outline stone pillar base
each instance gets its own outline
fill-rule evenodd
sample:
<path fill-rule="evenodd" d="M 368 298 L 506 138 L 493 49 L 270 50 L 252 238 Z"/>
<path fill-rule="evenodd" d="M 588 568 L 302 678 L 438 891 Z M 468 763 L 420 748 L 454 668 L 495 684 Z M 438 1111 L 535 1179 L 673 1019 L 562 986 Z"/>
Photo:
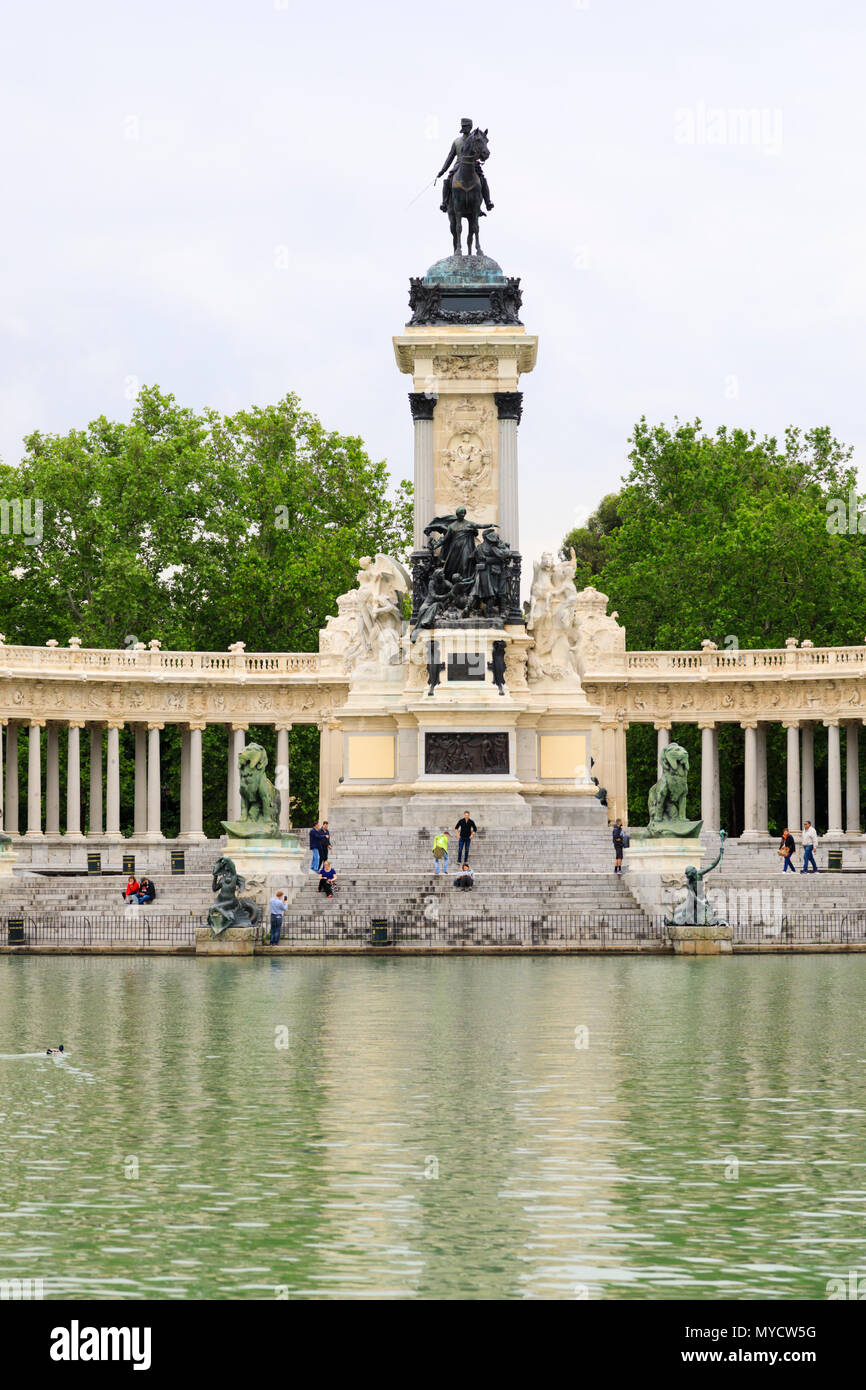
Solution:
<path fill-rule="evenodd" d="M 14 868 L 14 863 L 19 856 L 12 845 L 0 845 L 0 877 L 6 877 L 12 875 Z"/>
<path fill-rule="evenodd" d="M 209 926 L 200 926 L 195 928 L 195 945 L 196 955 L 229 956 L 249 956 L 253 954 L 256 934 L 256 930 L 253 926 L 241 927 L 230 927 L 216 937 Z"/>
<path fill-rule="evenodd" d="M 688 956 L 732 954 L 732 927 L 721 924 L 702 926 L 670 926 L 667 931 L 675 954 Z"/>

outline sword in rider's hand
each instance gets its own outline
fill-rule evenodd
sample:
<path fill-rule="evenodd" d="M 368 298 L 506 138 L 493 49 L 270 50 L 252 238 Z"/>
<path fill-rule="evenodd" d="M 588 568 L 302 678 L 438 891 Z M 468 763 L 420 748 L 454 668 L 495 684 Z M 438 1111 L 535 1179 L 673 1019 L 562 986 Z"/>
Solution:
<path fill-rule="evenodd" d="M 412 206 L 422 195 L 432 187 L 435 187 L 438 177 L 438 175 L 432 182 L 424 187 L 415 198 L 413 198 L 407 206 L 407 209 Z"/>

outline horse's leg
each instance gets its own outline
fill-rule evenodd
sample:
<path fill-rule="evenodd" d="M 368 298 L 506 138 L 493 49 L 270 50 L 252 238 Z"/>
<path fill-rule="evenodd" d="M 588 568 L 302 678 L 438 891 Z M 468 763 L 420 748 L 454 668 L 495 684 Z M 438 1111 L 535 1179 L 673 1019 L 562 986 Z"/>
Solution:
<path fill-rule="evenodd" d="M 453 248 L 455 254 L 460 254 L 460 220 L 455 212 L 453 202 L 453 192 L 452 195 L 452 201 L 449 214 L 450 218 Z"/>

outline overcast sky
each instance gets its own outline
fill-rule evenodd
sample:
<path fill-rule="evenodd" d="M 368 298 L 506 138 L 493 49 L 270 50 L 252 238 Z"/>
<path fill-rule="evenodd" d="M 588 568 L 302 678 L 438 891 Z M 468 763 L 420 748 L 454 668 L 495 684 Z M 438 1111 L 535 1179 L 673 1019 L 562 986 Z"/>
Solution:
<path fill-rule="evenodd" d="M 229 411 L 295 390 L 328 427 L 359 434 L 397 476 L 411 476 L 410 379 L 397 373 L 390 337 L 406 323 L 408 279 L 451 250 L 437 189 L 408 204 L 438 170 L 463 114 L 489 129 L 488 174 L 496 209 L 482 225 L 482 248 L 522 281 L 526 329 L 540 336 L 538 367 L 523 380 L 521 548 L 528 560 L 559 541 L 622 478 L 632 422 L 692 417 L 781 433 L 787 424 L 827 424 L 862 457 L 866 238 L 864 55 L 866 8 L 854 0 L 724 0 L 559 0 L 495 4 L 257 0 L 4 2 L 0 74 L 0 143 L 3 198 L 0 267 L 0 456 L 14 462 L 28 430 L 65 431 L 100 414 L 128 419 L 136 383 L 157 383 L 183 403 Z"/>

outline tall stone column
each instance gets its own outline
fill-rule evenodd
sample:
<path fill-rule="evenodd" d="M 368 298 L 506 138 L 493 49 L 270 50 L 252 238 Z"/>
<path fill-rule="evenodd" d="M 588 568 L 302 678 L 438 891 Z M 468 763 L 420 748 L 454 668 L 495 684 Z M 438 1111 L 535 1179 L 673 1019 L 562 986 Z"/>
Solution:
<path fill-rule="evenodd" d="M 290 786 L 289 738 L 290 726 L 286 725 L 276 725 L 276 757 L 275 782 L 280 794 L 280 830 L 288 832 L 291 828 Z"/>
<path fill-rule="evenodd" d="M 181 726 L 180 789 L 180 812 L 179 839 L 187 839 L 189 827 L 189 803 L 190 749 L 189 730 L 188 726 Z"/>
<path fill-rule="evenodd" d="M 190 842 L 203 841 L 206 837 L 203 830 L 203 778 L 202 755 L 202 733 L 206 726 L 204 722 L 189 724 L 189 749 L 188 753 L 189 773 L 188 803 L 187 808 L 188 826 L 186 837 Z"/>
<path fill-rule="evenodd" d="M 136 723 L 135 728 L 135 746 L 134 801 L 134 833 L 137 838 L 147 835 L 147 726 L 143 723 Z"/>
<path fill-rule="evenodd" d="M 801 798 L 800 739 L 800 727 L 798 721 L 784 721 L 783 726 L 787 731 L 787 756 L 786 760 L 787 776 L 787 801 L 786 816 L 788 828 L 793 832 L 801 830 Z"/>
<path fill-rule="evenodd" d="M 828 821 L 827 834 L 836 836 L 843 834 L 842 817 L 841 768 L 841 749 L 839 720 L 823 720 L 828 732 L 828 760 L 827 764 L 828 780 Z"/>
<path fill-rule="evenodd" d="M 662 768 L 661 760 L 664 748 L 668 746 L 671 740 L 671 725 L 659 722 L 655 722 L 654 727 L 657 731 L 657 777 L 661 778 Z"/>
<path fill-rule="evenodd" d="M 10 721 L 7 727 L 5 820 L 5 833 L 12 835 L 19 835 L 19 793 L 18 770 L 18 724 L 14 721 Z"/>
<path fill-rule="evenodd" d="M 162 839 L 161 822 L 161 779 L 160 756 L 160 731 L 164 727 L 163 723 L 154 721 L 147 724 L 148 736 L 147 781 L 147 830 L 146 837 L 148 841 L 158 841 Z"/>
<path fill-rule="evenodd" d="M 801 812 L 803 824 L 808 820 L 813 827 L 815 823 L 815 782 L 814 759 L 814 724 L 808 721 L 804 721 L 801 726 L 801 758 L 802 780 Z"/>
<path fill-rule="evenodd" d="M 423 550 L 427 541 L 422 531 L 435 515 L 434 492 L 434 411 L 437 400 L 436 394 L 423 392 L 409 392 L 409 400 L 414 426 L 414 507 L 413 545 L 415 550 Z"/>
<path fill-rule="evenodd" d="M 498 414 L 499 524 L 499 533 L 512 549 L 519 551 L 518 449 L 518 427 L 522 414 L 523 393 L 519 391 L 493 393 Z"/>
<path fill-rule="evenodd" d="M 609 823 L 620 817 L 625 825 L 628 821 L 626 742 L 626 733 L 628 726 L 625 722 L 611 720 L 601 722 L 602 738 L 602 775 L 599 782 L 607 788 L 608 814 Z"/>
<path fill-rule="evenodd" d="M 42 825 L 41 820 L 42 808 L 41 763 L 41 731 L 46 721 L 33 719 L 29 722 L 28 767 L 28 823 L 25 839 L 42 838 Z"/>
<path fill-rule="evenodd" d="M 766 835 L 768 831 L 768 796 L 766 742 L 766 728 L 759 724 L 757 730 L 756 744 L 757 762 L 757 830 L 760 835 Z"/>
<path fill-rule="evenodd" d="M 83 840 L 81 825 L 81 773 L 80 750 L 80 732 L 85 726 L 83 722 L 69 722 L 68 727 L 67 758 L 66 840 Z"/>
<path fill-rule="evenodd" d="M 238 758 L 245 745 L 245 733 L 248 728 L 248 724 L 238 724 L 232 723 L 229 730 L 229 738 L 227 798 L 227 814 L 226 819 L 230 821 L 239 820 L 241 813 L 240 781 L 239 776 Z"/>
<path fill-rule="evenodd" d="M 45 831 L 47 835 L 60 836 L 60 795 L 59 772 L 59 726 L 54 722 L 47 724 L 46 739 L 46 780 L 45 803 Z"/>
<path fill-rule="evenodd" d="M 701 818 L 705 829 L 718 830 L 718 790 L 719 778 L 718 755 L 718 734 L 714 721 L 699 721 L 701 732 Z"/>
<path fill-rule="evenodd" d="M 319 810 L 320 820 L 328 819 L 330 805 L 340 778 L 343 774 L 343 752 L 344 742 L 343 725 L 337 720 L 331 719 L 324 722 L 320 727 L 320 759 Z"/>
<path fill-rule="evenodd" d="M 106 822 L 105 826 L 106 836 L 113 840 L 121 840 L 120 817 L 120 731 L 123 726 L 122 722 L 112 721 L 107 724 L 106 789 Z"/>
<path fill-rule="evenodd" d="M 741 722 L 745 735 L 744 820 L 742 839 L 758 839 L 758 737 L 757 722 Z"/>
<path fill-rule="evenodd" d="M 861 832 L 860 819 L 859 751 L 859 726 L 855 721 L 846 724 L 846 834 L 859 836 Z"/>
<path fill-rule="evenodd" d="M 90 792 L 88 837 L 102 836 L 103 832 L 103 733 L 101 724 L 93 724 L 90 728 Z"/>

